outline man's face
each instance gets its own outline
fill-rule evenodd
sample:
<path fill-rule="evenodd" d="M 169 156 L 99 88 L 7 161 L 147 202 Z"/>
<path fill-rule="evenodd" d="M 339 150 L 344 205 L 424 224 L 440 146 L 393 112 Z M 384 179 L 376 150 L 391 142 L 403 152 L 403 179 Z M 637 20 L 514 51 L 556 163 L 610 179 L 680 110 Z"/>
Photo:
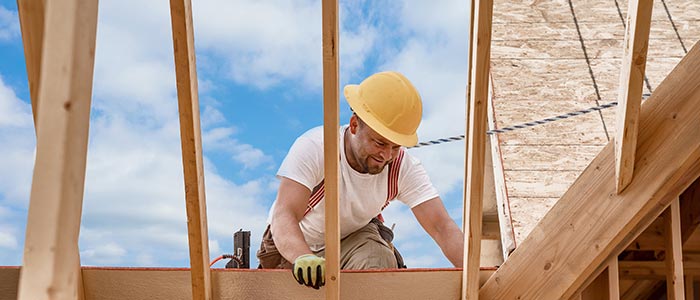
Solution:
<path fill-rule="evenodd" d="M 381 173 L 385 166 L 392 161 L 397 155 L 401 146 L 394 143 L 380 135 L 363 122 L 356 116 L 352 116 L 350 124 L 350 130 L 354 135 L 354 142 L 351 146 L 351 150 L 354 157 L 355 164 L 353 168 L 362 173 L 377 174 Z M 354 164 L 351 161 L 351 166 Z"/>

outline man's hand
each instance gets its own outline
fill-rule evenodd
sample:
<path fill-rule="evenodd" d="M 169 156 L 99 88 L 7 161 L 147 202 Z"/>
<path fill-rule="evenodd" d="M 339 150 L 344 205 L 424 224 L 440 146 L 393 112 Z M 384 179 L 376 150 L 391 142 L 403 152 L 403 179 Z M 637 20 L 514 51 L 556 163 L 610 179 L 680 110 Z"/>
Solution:
<path fill-rule="evenodd" d="M 300 256 L 295 259 L 292 271 L 295 278 L 299 284 L 308 286 L 313 288 L 318 289 L 325 284 L 325 259 L 313 254 L 306 254 Z"/>

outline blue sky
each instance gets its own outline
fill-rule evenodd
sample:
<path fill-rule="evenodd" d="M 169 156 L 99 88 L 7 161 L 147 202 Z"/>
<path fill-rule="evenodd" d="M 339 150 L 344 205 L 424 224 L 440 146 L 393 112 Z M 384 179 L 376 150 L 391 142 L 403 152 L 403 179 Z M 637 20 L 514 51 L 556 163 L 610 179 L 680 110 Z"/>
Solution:
<path fill-rule="evenodd" d="M 274 174 L 296 136 L 322 123 L 321 1 L 250 1 L 196 0 L 193 5 L 205 169 L 210 247 L 212 257 L 232 251 L 232 234 L 239 229 L 251 230 L 251 252 L 257 249 L 278 182 Z M 187 234 L 170 21 L 168 1 L 100 0 L 88 157 L 80 243 L 82 265 L 115 266 L 188 266 Z M 382 70 L 402 71 L 420 91 L 424 104 L 424 116 L 418 138 L 423 141 L 464 133 L 469 15 L 466 1 L 340 1 L 340 87 Z M 0 265 L 21 265 L 21 261 L 35 147 L 35 140 L 16 1 L 0 0 Z M 408 150 L 423 162 L 452 216 L 461 225 L 464 142 L 453 143 Z M 384 213 L 388 223 L 396 223 L 396 245 L 401 250 L 409 267 L 447 267 L 451 266 L 404 205 L 395 202 Z M 350 114 L 345 100 L 341 98 L 341 123 L 346 123 Z"/>

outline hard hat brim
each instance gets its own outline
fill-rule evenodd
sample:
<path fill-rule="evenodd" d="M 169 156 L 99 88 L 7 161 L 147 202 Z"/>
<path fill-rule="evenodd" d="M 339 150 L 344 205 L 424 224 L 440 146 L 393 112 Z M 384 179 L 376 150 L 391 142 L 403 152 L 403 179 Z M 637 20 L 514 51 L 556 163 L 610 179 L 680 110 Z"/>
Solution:
<path fill-rule="evenodd" d="M 371 110 L 366 105 L 362 105 L 360 100 L 360 85 L 350 84 L 344 87 L 344 94 L 347 101 L 351 108 L 358 116 L 365 123 L 376 132 L 393 143 L 407 147 L 411 147 L 416 145 L 418 141 L 417 133 L 410 134 L 408 135 L 399 133 L 388 128 L 374 116 Z"/>

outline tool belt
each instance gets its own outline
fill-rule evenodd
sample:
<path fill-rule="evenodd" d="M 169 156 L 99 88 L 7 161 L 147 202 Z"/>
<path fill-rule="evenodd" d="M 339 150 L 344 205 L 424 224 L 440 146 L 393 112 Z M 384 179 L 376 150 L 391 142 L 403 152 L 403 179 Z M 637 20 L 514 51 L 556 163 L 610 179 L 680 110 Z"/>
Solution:
<path fill-rule="evenodd" d="M 276 247 L 270 229 L 269 224 L 263 235 L 260 247 L 256 254 L 256 255 L 259 260 L 259 264 L 258 269 L 291 269 L 293 265 L 282 256 Z M 398 268 L 407 268 L 401 255 L 392 242 L 394 237 L 393 231 L 376 218 L 373 218 L 370 222 L 377 225 L 380 236 L 387 242 L 393 251 L 394 255 L 396 258 Z"/>

